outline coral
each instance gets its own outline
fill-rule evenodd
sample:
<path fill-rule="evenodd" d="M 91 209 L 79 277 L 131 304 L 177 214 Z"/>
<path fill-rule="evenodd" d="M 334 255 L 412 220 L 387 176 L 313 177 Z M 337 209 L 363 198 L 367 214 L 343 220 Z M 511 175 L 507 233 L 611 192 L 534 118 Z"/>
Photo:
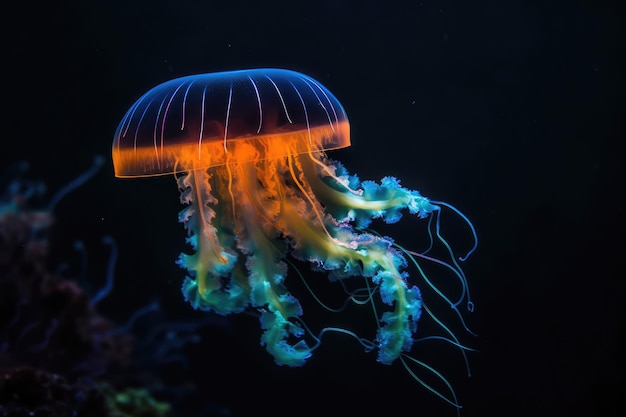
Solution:
<path fill-rule="evenodd" d="M 16 195 L 8 202 L 0 202 L 0 368 L 18 364 L 26 364 L 43 368 L 53 372 L 67 372 L 79 375 L 101 373 L 105 370 L 123 367 L 129 362 L 132 351 L 132 337 L 127 333 L 116 333 L 114 324 L 96 312 L 91 304 L 87 293 L 74 282 L 59 277 L 47 271 L 46 264 L 48 249 L 47 232 L 55 220 L 52 212 L 30 208 L 25 198 Z"/>
<path fill-rule="evenodd" d="M 77 283 L 49 272 L 46 266 L 49 246 L 47 233 L 54 223 L 53 204 L 42 207 L 29 205 L 31 197 L 43 189 L 40 183 L 28 182 L 18 178 L 10 183 L 0 201 L 0 417 L 65 416 L 112 417 L 131 416 L 168 416 L 169 404 L 155 401 L 146 389 L 124 388 L 118 393 L 112 382 L 124 384 L 123 377 L 130 374 L 134 338 L 127 329 L 120 329 L 111 321 L 97 312 L 91 298 Z M 59 200 L 58 193 L 52 200 Z M 105 380 L 111 383 L 96 382 Z"/>
<path fill-rule="evenodd" d="M 183 401 L 196 393 L 194 384 L 187 381 L 187 359 L 184 349 L 186 345 L 200 341 L 200 329 L 205 326 L 229 327 L 229 321 L 207 315 L 199 320 L 172 321 L 155 301 L 133 312 L 129 310 L 127 323 L 117 325 L 98 310 L 100 300 L 116 295 L 113 286 L 117 249 L 112 236 L 102 237 L 103 244 L 111 247 L 105 287 L 94 293 L 88 292 L 80 285 L 88 281 L 85 251 L 81 278 L 78 282 L 62 276 L 62 268 L 53 274 L 48 268 L 51 230 L 55 225 L 54 209 L 64 196 L 89 179 L 102 164 L 97 157 L 92 168 L 54 194 L 48 203 L 43 202 L 45 189 L 43 183 L 23 178 L 26 164 L 17 164 L 18 170 L 0 177 L 0 417 L 80 416 L 97 417 L 163 417 L 173 415 L 174 408 L 180 417 L 196 410 L 185 409 Z M 228 409 L 207 404 L 204 397 L 191 407 L 204 407 L 200 415 L 231 415 Z M 77 245 L 78 250 L 84 251 L 83 245 Z M 164 401 L 176 403 L 176 408 Z"/>

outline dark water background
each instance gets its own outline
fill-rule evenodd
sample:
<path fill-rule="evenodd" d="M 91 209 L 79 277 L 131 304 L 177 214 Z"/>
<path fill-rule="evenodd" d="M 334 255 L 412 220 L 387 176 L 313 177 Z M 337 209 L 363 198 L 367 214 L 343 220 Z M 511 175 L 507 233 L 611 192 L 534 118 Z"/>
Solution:
<path fill-rule="evenodd" d="M 157 296 L 170 317 L 190 319 L 197 317 L 178 292 L 184 273 L 172 263 L 185 247 L 182 226 L 177 223 L 178 195 L 174 179 L 120 180 L 113 177 L 109 154 L 114 131 L 125 111 L 147 89 L 169 79 L 189 74 L 258 67 L 290 68 L 311 75 L 330 89 L 344 105 L 352 124 L 352 147 L 332 154 L 360 177 L 374 179 L 392 174 L 427 196 L 453 203 L 474 220 L 482 245 L 466 267 L 477 310 L 467 320 L 480 337 L 462 339 L 480 352 L 469 355 L 473 376 L 467 379 L 457 351 L 423 348 L 424 356 L 440 362 L 464 407 L 463 415 L 617 415 L 625 386 L 624 271 L 624 208 L 618 201 L 624 197 L 621 143 L 626 132 L 624 6 L 615 1 L 314 1 L 113 1 L 22 2 L 3 18 L 2 142 L 0 168 L 19 160 L 30 161 L 32 178 L 44 178 L 51 193 L 90 165 L 95 153 L 107 156 L 105 168 L 88 185 L 63 200 L 58 207 L 51 263 L 73 260 L 72 242 L 82 238 L 91 254 L 90 271 L 94 280 L 103 279 L 108 253 L 99 242 L 103 234 L 114 235 L 121 249 L 114 294 L 99 305 L 103 313 L 120 322 Z M 457 415 L 453 409 L 422 389 L 397 365 L 385 368 L 353 342 L 334 335 L 304 368 L 278 368 L 258 344 L 258 325 L 252 317 L 234 318 L 231 330 L 204 328 L 201 342 L 187 349 L 188 377 L 198 388 L 186 404 L 186 415 L 196 415 L 207 403 L 230 409 L 235 416 L 352 415 Z"/>

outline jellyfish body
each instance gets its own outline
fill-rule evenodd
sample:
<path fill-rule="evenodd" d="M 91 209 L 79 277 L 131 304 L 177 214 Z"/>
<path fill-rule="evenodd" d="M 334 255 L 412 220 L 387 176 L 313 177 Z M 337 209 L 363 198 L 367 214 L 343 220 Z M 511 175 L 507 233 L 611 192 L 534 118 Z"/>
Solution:
<path fill-rule="evenodd" d="M 411 283 L 406 271 L 409 252 L 401 250 L 391 239 L 366 230 L 374 218 L 393 224 L 400 219 L 404 210 L 423 219 L 441 209 L 416 191 L 403 188 L 394 177 L 386 177 L 379 183 L 358 180 L 339 163 L 328 158 L 325 151 L 350 146 L 349 123 L 345 111 L 333 94 L 313 78 L 293 71 L 274 69 L 258 69 L 183 77 L 164 83 L 147 92 L 128 111 L 118 127 L 113 144 L 113 158 L 116 176 L 127 178 L 175 173 L 184 208 L 178 217 L 189 233 L 188 241 L 195 253 L 181 254 L 177 263 L 189 272 L 182 286 L 183 295 L 195 308 L 224 315 L 251 310 L 258 312 L 262 329 L 261 343 L 280 365 L 301 366 L 319 344 L 306 342 L 308 329 L 302 320 L 303 311 L 300 303 L 287 288 L 289 257 L 310 263 L 315 270 L 325 272 L 331 280 L 347 280 L 354 277 L 366 277 L 369 297 L 378 292 L 387 309 L 378 319 L 375 339 L 363 345 L 378 349 L 378 362 L 389 364 L 411 349 L 422 309 L 422 299 L 419 289 Z"/>

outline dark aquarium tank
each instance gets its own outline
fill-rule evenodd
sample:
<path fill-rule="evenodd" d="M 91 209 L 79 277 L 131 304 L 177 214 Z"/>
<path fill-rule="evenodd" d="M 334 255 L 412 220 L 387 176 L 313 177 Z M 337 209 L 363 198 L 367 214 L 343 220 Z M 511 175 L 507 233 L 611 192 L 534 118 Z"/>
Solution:
<path fill-rule="evenodd" d="M 626 387 L 626 317 L 622 265 L 626 231 L 621 143 L 626 135 L 625 7 L 619 2 L 384 1 L 374 0 L 266 1 L 133 0 L 44 2 L 15 3 L 2 26 L 3 75 L 0 153 L 0 417 L 141 417 L 417 415 L 434 416 L 623 415 L 620 398 Z"/>

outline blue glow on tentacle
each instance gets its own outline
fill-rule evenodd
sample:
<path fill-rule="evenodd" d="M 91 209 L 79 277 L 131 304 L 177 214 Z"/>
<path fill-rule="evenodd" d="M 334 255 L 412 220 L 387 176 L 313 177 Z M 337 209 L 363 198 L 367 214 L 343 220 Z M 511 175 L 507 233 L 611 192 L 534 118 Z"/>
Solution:
<path fill-rule="evenodd" d="M 260 315 L 261 326 L 265 331 L 262 336 L 261 343 L 273 356 L 277 364 L 281 365 L 298 366 L 302 366 L 308 358 L 312 355 L 311 349 L 304 340 L 300 340 L 294 344 L 290 344 L 286 341 L 290 335 L 299 338 L 304 335 L 304 330 L 299 325 L 288 320 L 279 311 L 265 311 Z"/>
<path fill-rule="evenodd" d="M 401 362 L 410 375 L 426 389 L 457 409 L 457 413 L 462 408 L 457 399 L 456 393 L 451 385 L 443 375 L 435 369 L 429 365 L 410 356 L 403 354 L 400 358 Z M 407 362 L 408 360 L 429 371 L 436 376 L 439 380 L 443 382 L 448 389 L 452 398 L 450 399 L 422 380 L 411 368 Z"/>
<path fill-rule="evenodd" d="M 478 336 L 468 328 L 462 315 L 457 306 L 467 297 L 468 301 L 467 302 L 468 311 L 473 311 L 473 303 L 469 298 L 469 292 L 466 287 L 466 282 L 457 269 L 446 263 L 437 259 L 404 249 L 398 245 L 397 247 L 404 251 L 428 286 L 454 310 L 456 314 L 466 331 L 475 336 Z M 458 301 L 454 303 L 433 283 L 423 271 L 420 265 L 414 257 L 419 257 L 446 267 L 452 271 L 458 277 L 462 284 L 462 294 Z"/>
<path fill-rule="evenodd" d="M 478 237 L 475 228 L 470 220 L 459 210 L 455 207 L 448 203 L 441 201 L 430 201 L 434 204 L 444 206 L 452 210 L 464 220 L 470 228 L 473 235 L 474 242 L 473 247 L 469 250 L 465 256 L 459 257 L 459 261 L 465 261 L 474 253 L 478 246 Z"/>

